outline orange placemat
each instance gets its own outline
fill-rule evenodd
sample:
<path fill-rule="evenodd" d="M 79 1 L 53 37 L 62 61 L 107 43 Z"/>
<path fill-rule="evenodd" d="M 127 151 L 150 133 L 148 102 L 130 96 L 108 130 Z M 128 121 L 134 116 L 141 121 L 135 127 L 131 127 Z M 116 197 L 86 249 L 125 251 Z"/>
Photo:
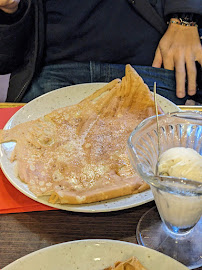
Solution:
<path fill-rule="evenodd" d="M 26 196 L 16 189 L 7 179 L 4 175 L 1 169 L 0 170 L 0 214 L 10 213 L 25 212 L 37 211 L 52 210 L 56 210 L 56 209 L 42 204 L 35 201 Z M 22 107 L 15 107 L 13 108 L 0 108 L 0 129 L 2 129 L 13 114 L 21 108 Z"/>

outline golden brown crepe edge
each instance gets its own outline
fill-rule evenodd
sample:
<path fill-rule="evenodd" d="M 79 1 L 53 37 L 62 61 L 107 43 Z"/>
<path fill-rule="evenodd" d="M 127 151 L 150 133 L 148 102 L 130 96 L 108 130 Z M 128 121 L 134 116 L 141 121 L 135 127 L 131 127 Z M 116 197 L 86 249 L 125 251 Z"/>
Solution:
<path fill-rule="evenodd" d="M 57 192 L 53 192 L 49 198 L 49 202 L 55 204 L 55 203 L 66 204 L 85 204 L 97 202 L 116 198 L 134 194 L 140 193 L 149 189 L 150 188 L 148 184 L 143 181 L 139 176 L 135 176 L 135 177 L 130 178 L 130 183 L 124 183 L 128 181 L 127 180 L 126 178 L 124 182 L 120 181 L 122 185 L 116 186 L 112 186 L 111 188 L 105 189 L 105 185 L 102 190 L 102 188 L 93 190 L 89 192 L 85 193 L 81 195 L 77 194 L 76 197 L 74 192 L 73 192 L 68 194 L 64 196 L 60 196 Z"/>

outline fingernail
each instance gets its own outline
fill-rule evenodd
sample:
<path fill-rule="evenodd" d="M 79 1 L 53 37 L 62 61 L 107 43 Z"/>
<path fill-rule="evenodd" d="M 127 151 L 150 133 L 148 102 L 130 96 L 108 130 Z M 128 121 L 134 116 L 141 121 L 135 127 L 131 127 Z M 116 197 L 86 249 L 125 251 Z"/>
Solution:
<path fill-rule="evenodd" d="M 182 98 L 186 95 L 182 92 L 178 92 L 177 95 L 179 98 Z"/>
<path fill-rule="evenodd" d="M 193 95 L 197 92 L 194 90 L 189 90 L 188 93 L 191 97 Z"/>

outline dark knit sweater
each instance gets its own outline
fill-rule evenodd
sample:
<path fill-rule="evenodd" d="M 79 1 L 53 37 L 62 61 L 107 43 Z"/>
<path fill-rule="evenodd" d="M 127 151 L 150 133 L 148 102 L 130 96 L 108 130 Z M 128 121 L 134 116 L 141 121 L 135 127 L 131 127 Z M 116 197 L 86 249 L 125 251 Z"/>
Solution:
<path fill-rule="evenodd" d="M 142 18 L 126 0 L 90 0 L 84 1 L 60 0 L 59 2 L 54 0 L 46 0 L 47 25 L 46 38 L 47 36 L 46 63 L 59 63 L 71 60 L 80 62 L 95 61 L 113 63 L 129 63 L 139 65 L 151 65 L 154 57 L 155 50 L 162 35 L 150 24 Z"/>

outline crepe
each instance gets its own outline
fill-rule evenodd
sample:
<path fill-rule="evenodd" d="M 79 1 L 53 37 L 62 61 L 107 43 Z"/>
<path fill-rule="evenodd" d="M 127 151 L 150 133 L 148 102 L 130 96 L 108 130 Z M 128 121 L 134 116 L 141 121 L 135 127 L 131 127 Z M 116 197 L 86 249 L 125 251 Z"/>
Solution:
<path fill-rule="evenodd" d="M 133 256 L 129 259 L 123 262 L 118 261 L 118 262 L 115 263 L 113 267 L 109 267 L 104 269 L 105 270 L 146 270 L 143 266 L 139 261 L 138 259 Z"/>
<path fill-rule="evenodd" d="M 148 87 L 142 79 L 130 65 L 126 65 L 125 76 L 121 79 L 116 79 L 94 93 L 77 104 L 56 110 L 36 120 L 20 124 L 8 130 L 0 130 L 0 143 L 12 141 L 16 141 L 16 145 L 11 157 L 11 162 L 16 161 L 18 177 L 27 184 L 31 192 L 38 196 L 50 196 L 49 202 L 53 203 L 70 204 L 79 204 L 95 202 L 141 192 L 149 188 L 149 187 L 137 174 L 132 167 L 129 160 L 127 152 L 127 139 L 134 128 L 144 119 L 155 114 L 155 109 L 153 97 Z"/>

